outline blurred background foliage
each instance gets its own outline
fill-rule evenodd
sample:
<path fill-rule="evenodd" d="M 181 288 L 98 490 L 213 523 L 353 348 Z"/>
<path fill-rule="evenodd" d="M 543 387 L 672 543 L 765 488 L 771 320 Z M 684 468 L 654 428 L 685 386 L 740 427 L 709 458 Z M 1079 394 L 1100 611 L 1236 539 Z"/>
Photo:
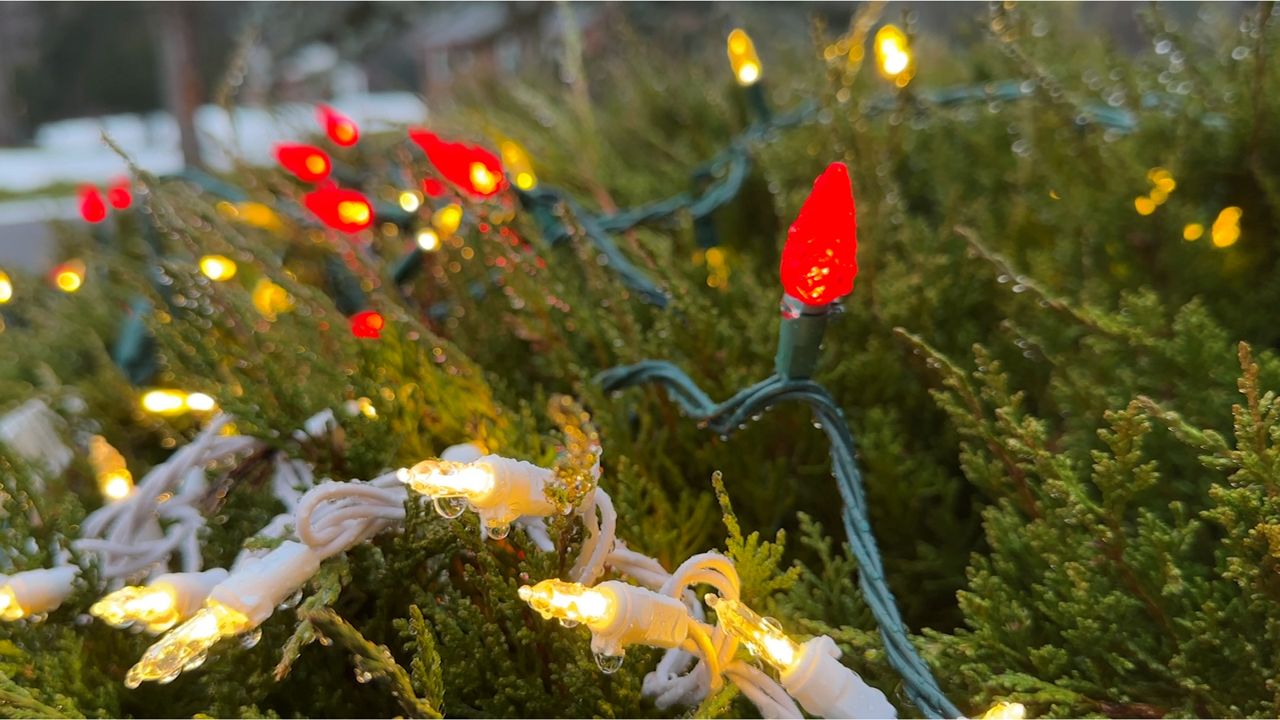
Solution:
<path fill-rule="evenodd" d="M 997 699 L 1019 699 L 1040 715 L 1136 717 L 1274 715 L 1280 616 L 1275 610 L 1276 418 L 1280 333 L 1268 310 L 1280 306 L 1280 149 L 1274 4 L 901 6 L 765 5 L 664 6 L 643 4 L 547 6 L 563 23 L 530 63 L 461 61 L 444 90 L 426 81 L 432 131 L 472 142 L 513 137 L 532 156 L 539 178 L 599 210 L 630 206 L 691 187 L 691 172 L 752 120 L 724 62 L 723 35 L 736 23 L 752 31 L 763 60 L 765 92 L 776 111 L 815 100 L 817 121 L 751 146 L 754 164 L 740 194 L 713 217 L 720 245 L 701 248 L 686 216 L 614 238 L 674 300 L 665 312 L 637 300 L 580 233 L 553 247 L 509 200 L 469 205 L 463 230 L 424 258 L 419 278 L 398 288 L 387 275 L 438 202 L 429 200 L 405 228 L 377 228 L 366 247 L 305 226 L 283 212 L 275 230 L 240 223 L 187 183 L 141 177 L 140 212 L 160 231 L 148 238 L 140 217 L 123 217 L 105 244 L 74 224 L 62 228 L 62 256 L 84 258 L 91 272 L 81 293 L 22 292 L 6 307 L 0 348 L 0 409 L 39 394 L 56 400 L 70 427 L 102 431 L 141 470 L 193 433 L 198 420 L 146 416 L 109 356 L 131 296 L 149 298 L 160 369 L 148 383 L 208 392 L 248 430 L 342 477 L 365 477 L 477 436 L 502 453 L 546 461 L 557 439 L 544 411 L 549 393 L 573 393 L 588 407 L 604 438 L 606 477 L 629 544 L 672 565 L 727 540 L 709 475 L 720 469 L 742 527 L 786 539 L 786 565 L 798 568 L 779 591 L 744 590 L 791 629 L 835 636 L 852 665 L 910 715 L 852 579 L 822 436 L 798 409 L 776 409 L 727 439 L 709 435 L 652 389 L 604 396 L 591 380 L 602 369 L 651 357 L 676 363 L 719 400 L 770 372 L 777 330 L 777 259 L 785 231 L 819 171 L 835 159 L 848 162 L 858 203 L 860 277 L 843 316 L 829 330 L 819 377 L 841 403 L 859 440 L 875 532 L 904 615 L 945 690 L 969 713 Z M 521 539 L 479 544 L 473 521 L 447 524 L 423 514 L 403 534 L 358 549 L 331 571 L 328 605 L 407 666 L 428 651 L 400 639 L 411 603 L 428 617 L 445 673 L 445 711 L 467 715 L 651 715 L 639 696 L 640 652 L 617 677 L 597 674 L 579 634 L 527 621 L 512 589 L 517 578 L 554 573 Z M 278 612 L 258 649 L 230 651 L 170 686 L 139 691 L 71 681 L 72 659 L 109 658 L 97 667 L 117 678 L 146 643 L 98 628 L 74 631 L 69 609 L 41 627 L 0 629 L 12 644 L 4 691 L 72 714 L 394 714 L 397 704 L 352 681 L 340 654 L 309 649 L 282 686 L 269 679 L 296 621 Z M 337 4 L 296 25 L 278 22 L 301 6 L 227 7 L 225 45 L 209 35 L 210 59 L 242 32 L 279 53 L 325 37 L 361 57 L 403 68 L 385 28 L 387 5 Z M 404 180 L 432 173 L 399 133 L 370 137 L 338 156 L 371 196 L 394 198 Z M 898 91 L 839 42 L 859 24 L 899 23 L 911 35 L 918 73 Z M 379 342 L 351 339 L 324 262 L 336 256 L 391 324 Z M 292 448 L 284 438 L 313 411 L 371 397 L 378 418 L 345 417 L 343 445 L 324 454 Z M 232 491 L 207 551 L 229 553 L 266 516 L 262 499 Z M 222 178 L 277 209 L 295 206 L 301 189 L 280 171 L 245 168 Z M 931 89 L 1019 80 L 1030 97 L 944 106 L 929 102 Z M 270 321 L 254 309 L 250 291 L 262 276 L 288 289 L 296 308 Z M 85 101 L 107 110 L 143 107 L 146 64 L 118 88 Z M 213 284 L 195 271 L 196 258 L 213 251 L 242 264 L 234 282 Z M 1099 107 L 1128 113 L 1132 132 L 1094 122 Z M 777 575 L 763 553 L 737 558 L 749 575 Z M 22 674 L 54 646 L 59 656 L 41 679 Z M 555 659 L 540 684 L 526 680 L 536 657 Z M 29 95 L 28 108 L 55 118 L 60 104 Z M 222 76 L 213 59 L 204 74 L 217 95 Z M 1240 209 L 1237 233 L 1219 219 L 1226 208 Z M 65 8 L 57 33 L 85 21 Z M 366 18 L 337 33 L 341 18 Z"/>

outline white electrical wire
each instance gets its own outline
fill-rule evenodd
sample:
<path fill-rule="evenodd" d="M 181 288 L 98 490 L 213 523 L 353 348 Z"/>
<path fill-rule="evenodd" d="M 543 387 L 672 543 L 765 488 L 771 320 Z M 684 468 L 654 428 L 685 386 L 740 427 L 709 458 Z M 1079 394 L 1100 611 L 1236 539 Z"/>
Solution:
<path fill-rule="evenodd" d="M 206 521 L 195 506 L 205 495 L 204 469 L 225 459 L 262 447 L 254 438 L 220 435 L 221 431 L 232 419 L 220 414 L 191 442 L 146 474 L 127 498 L 108 504 L 88 516 L 83 524 L 82 537 L 72 543 L 76 550 L 98 556 L 102 575 L 112 589 L 137 576 L 146 575 L 154 577 L 167 572 L 173 553 L 181 553 L 183 571 L 198 571 L 202 564 L 197 534 Z"/>

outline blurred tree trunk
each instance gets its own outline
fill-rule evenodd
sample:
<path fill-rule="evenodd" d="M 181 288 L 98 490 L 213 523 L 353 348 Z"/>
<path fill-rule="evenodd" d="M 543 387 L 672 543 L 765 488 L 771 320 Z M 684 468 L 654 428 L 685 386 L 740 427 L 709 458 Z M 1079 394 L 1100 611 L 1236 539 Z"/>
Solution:
<path fill-rule="evenodd" d="M 201 161 L 194 116 L 204 94 L 198 70 L 194 23 L 194 5 L 186 2 L 168 2 L 157 5 L 159 16 L 158 28 L 164 98 L 167 108 L 176 120 L 179 130 L 183 158 L 186 166 L 201 166 Z"/>
<path fill-rule="evenodd" d="M 31 61 L 39 26 L 36 4 L 29 2 L 0 2 L 0 147 L 14 145 L 25 139 L 27 129 L 23 119 L 27 112 L 17 94 L 16 79 L 18 67 Z"/>

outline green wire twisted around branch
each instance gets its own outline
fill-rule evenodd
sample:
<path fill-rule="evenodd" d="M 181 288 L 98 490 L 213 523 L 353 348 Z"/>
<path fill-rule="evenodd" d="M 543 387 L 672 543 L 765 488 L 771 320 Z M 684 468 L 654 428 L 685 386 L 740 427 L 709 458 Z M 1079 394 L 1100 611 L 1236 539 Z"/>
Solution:
<path fill-rule="evenodd" d="M 659 384 L 685 412 L 720 434 L 728 435 L 754 415 L 782 402 L 797 401 L 809 406 L 817 422 L 830 441 L 833 472 L 843 501 L 842 521 L 858 566 L 858 582 L 867 603 L 878 625 L 889 663 L 903 679 L 907 695 L 926 716 L 937 718 L 956 718 L 962 715 L 940 689 L 926 664 L 912 645 L 892 592 L 887 583 L 876 541 L 871 529 L 865 493 L 856 457 L 856 444 L 842 411 L 824 387 L 810 380 L 793 380 L 774 375 L 741 391 L 722 403 L 716 403 L 676 366 L 662 361 L 645 361 L 631 365 L 615 367 L 599 374 L 595 379 L 606 392 L 651 383 Z"/>

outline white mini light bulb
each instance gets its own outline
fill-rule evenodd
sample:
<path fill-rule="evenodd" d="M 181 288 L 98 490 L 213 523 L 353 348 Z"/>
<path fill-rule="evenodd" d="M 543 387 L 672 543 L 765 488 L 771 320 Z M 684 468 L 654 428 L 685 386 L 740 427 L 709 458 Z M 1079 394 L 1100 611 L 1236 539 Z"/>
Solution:
<path fill-rule="evenodd" d="M 143 681 L 170 682 L 182 672 L 202 664 L 210 648 L 221 639 L 250 631 L 271 616 L 277 606 L 300 588 L 319 569 L 320 557 L 308 546 L 297 542 L 286 541 L 266 555 L 234 570 L 228 577 L 213 588 L 201 609 L 180 625 L 170 631 L 150 647 L 128 673 L 124 683 L 129 687 L 138 687 Z"/>
<path fill-rule="evenodd" d="M 447 501 L 463 502 L 477 513 L 490 536 L 496 538 L 505 537 L 512 523 L 521 516 L 547 516 L 559 513 L 559 508 L 545 496 L 545 487 L 555 479 L 554 471 L 527 462 L 490 454 L 465 462 L 437 459 L 428 460 L 400 472 L 400 479 L 412 489 L 437 501 L 437 509 L 447 517 L 456 517 L 462 506 Z M 466 456 L 466 450 L 454 446 L 454 457 Z"/>
<path fill-rule="evenodd" d="M 688 636 L 689 610 L 680 600 L 619 581 L 608 581 L 589 588 L 580 584 L 554 580 L 545 580 L 533 586 L 522 586 L 518 595 L 545 618 L 556 618 L 563 622 L 584 624 L 592 631 L 592 649 L 598 656 L 621 657 L 629 645 L 642 645 L 664 648 L 679 647 Z"/>
<path fill-rule="evenodd" d="M 882 692 L 866 684 L 859 675 L 839 662 L 840 650 L 831 637 L 819 636 L 799 645 L 786 636 L 775 620 L 762 617 L 737 600 L 708 594 L 705 601 L 715 610 L 720 627 L 740 641 L 755 655 L 777 668 L 783 689 L 809 713 L 826 718 L 896 718 L 896 710 L 887 700 Z"/>
<path fill-rule="evenodd" d="M 228 571 L 218 568 L 200 572 L 173 573 L 162 575 L 145 586 L 127 586 L 105 596 L 90 607 L 90 613 L 112 626 L 125 627 L 137 624 L 154 633 L 162 632 L 177 623 L 190 617 L 200 609 L 214 587 L 228 577 Z"/>
<path fill-rule="evenodd" d="M 79 571 L 75 566 L 65 565 L 60 567 L 25 571 L 9 576 L 0 576 L 0 620 L 13 621 L 44 614 L 57 609 L 73 590 L 73 583 Z"/>

